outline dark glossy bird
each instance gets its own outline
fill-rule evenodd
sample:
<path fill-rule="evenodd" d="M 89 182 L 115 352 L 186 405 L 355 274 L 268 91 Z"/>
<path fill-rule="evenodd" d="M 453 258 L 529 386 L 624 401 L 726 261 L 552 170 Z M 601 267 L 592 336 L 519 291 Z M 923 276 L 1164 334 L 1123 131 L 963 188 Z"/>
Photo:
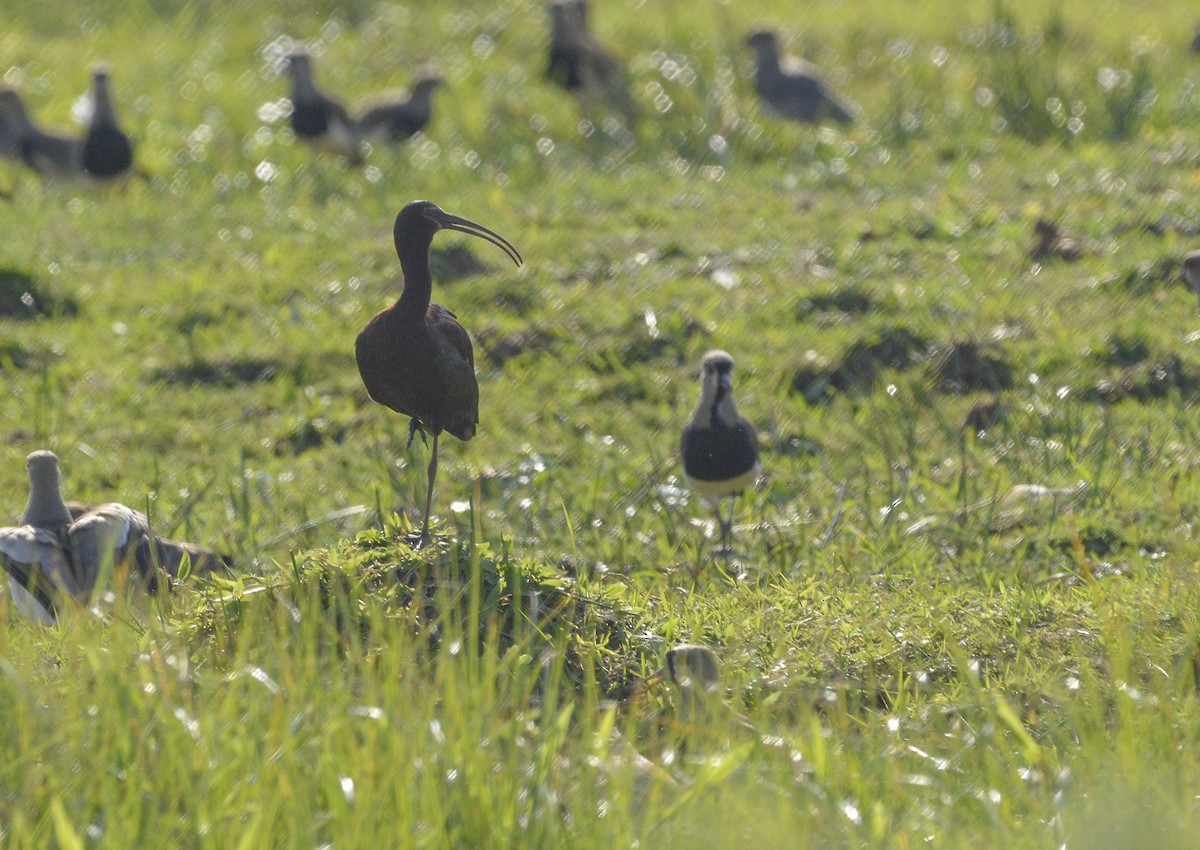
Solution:
<path fill-rule="evenodd" d="M 82 147 L 82 167 L 84 172 L 91 177 L 102 180 L 112 179 L 129 173 L 133 165 L 133 147 L 131 139 L 120 129 L 111 92 L 110 72 L 106 66 L 96 66 L 92 72 L 91 106 Z"/>
<path fill-rule="evenodd" d="M 0 154 L 18 160 L 48 179 L 55 180 L 69 180 L 83 175 L 82 155 L 83 145 L 81 140 L 56 132 L 42 130 L 34 124 L 19 93 L 12 88 L 2 88 L 0 92 Z"/>
<path fill-rule="evenodd" d="M 732 532 L 734 499 L 747 487 L 752 486 L 761 474 L 756 432 L 752 423 L 738 413 L 733 396 L 732 371 L 734 361 L 728 353 L 714 349 L 705 354 L 702 360 L 702 379 L 700 400 L 682 435 L 681 448 L 685 478 L 694 492 L 713 505 L 721 534 L 722 547 L 727 549 Z M 720 498 L 730 496 L 729 520 L 723 518 L 720 507 Z"/>
<path fill-rule="evenodd" d="M 411 92 L 380 100 L 366 107 L 358 121 L 362 137 L 369 141 L 398 142 L 406 140 L 424 128 L 432 118 L 432 95 L 444 82 L 437 73 L 426 72 L 417 76 Z"/>
<path fill-rule="evenodd" d="M 310 55 L 302 50 L 288 54 L 284 61 L 285 70 L 292 82 L 292 110 L 290 118 L 292 128 L 298 138 L 317 148 L 343 157 L 353 164 L 362 163 L 361 129 L 342 104 L 322 91 L 316 84 Z"/>
<path fill-rule="evenodd" d="M 145 515 L 116 502 L 92 507 L 62 501 L 58 458 L 50 451 L 38 451 L 28 455 L 27 464 L 30 486 L 29 500 L 18 527 L 0 529 L 0 564 L 7 573 L 14 602 L 22 613 L 38 622 L 52 623 L 67 604 L 85 604 L 99 582 L 106 576 L 126 577 L 152 592 L 158 589 L 160 577 L 176 578 L 186 556 L 194 573 L 205 573 L 229 562 L 212 552 L 191 544 L 163 539 L 154 534 Z"/>
<path fill-rule="evenodd" d="M 755 88 L 766 110 L 778 117 L 801 122 L 815 123 L 830 119 L 842 123 L 853 123 L 853 115 L 811 63 L 791 56 L 780 56 L 776 34 L 768 30 L 759 30 L 748 36 L 746 43 L 756 54 Z"/>
<path fill-rule="evenodd" d="M 409 446 L 415 433 L 433 432 L 432 454 L 428 469 L 428 488 L 419 546 L 425 546 L 437 469 L 439 437 L 443 430 L 464 441 L 473 438 L 478 422 L 478 390 L 470 337 L 451 311 L 431 301 L 432 281 L 428 253 L 435 233 L 445 228 L 480 237 L 502 248 L 519 267 L 523 259 L 509 241 L 477 223 L 449 214 L 429 201 L 414 201 L 403 208 L 396 217 L 393 234 L 403 276 L 403 290 L 397 302 L 373 317 L 356 339 L 356 362 L 369 395 L 374 401 L 411 418 Z"/>
<path fill-rule="evenodd" d="M 551 34 L 548 66 L 544 76 L 584 101 L 597 100 L 620 115 L 631 128 L 637 123 L 638 111 L 620 63 L 601 45 L 589 30 L 586 0 L 552 0 L 548 5 L 551 23 Z"/>

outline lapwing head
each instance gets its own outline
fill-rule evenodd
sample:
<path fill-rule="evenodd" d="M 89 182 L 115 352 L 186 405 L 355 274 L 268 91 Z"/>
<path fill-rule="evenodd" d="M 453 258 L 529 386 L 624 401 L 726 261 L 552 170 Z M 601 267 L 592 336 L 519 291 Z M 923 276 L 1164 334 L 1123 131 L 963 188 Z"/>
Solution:
<path fill-rule="evenodd" d="M 453 230 L 481 238 L 498 246 L 520 267 L 522 260 L 521 255 L 508 241 L 490 229 L 469 220 L 450 214 L 431 202 L 420 200 L 409 203 L 397 215 L 394 226 L 394 238 L 399 254 L 402 244 L 420 236 L 422 241 L 431 240 L 433 235 L 441 229 Z"/>
<path fill-rule="evenodd" d="M 2 118 L 24 122 L 28 120 L 23 100 L 15 89 L 3 88 L 0 91 L 0 118 Z"/>
<path fill-rule="evenodd" d="M 705 354 L 702 360 L 702 382 L 706 392 L 711 392 L 714 398 L 718 400 L 732 392 L 732 381 L 733 357 L 723 350 L 712 350 Z"/>
<path fill-rule="evenodd" d="M 426 93 L 431 93 L 444 84 L 444 80 L 438 72 L 433 70 L 425 70 L 418 74 L 413 85 L 413 95 L 420 95 Z"/>
<path fill-rule="evenodd" d="M 746 46 L 760 53 L 775 54 L 778 48 L 777 37 L 773 31 L 762 29 L 753 32 L 748 36 L 745 42 Z"/>
<path fill-rule="evenodd" d="M 52 485 L 57 489 L 59 478 L 58 458 L 52 451 L 44 450 L 39 450 L 28 455 L 26 461 L 27 471 L 31 485 Z"/>
<path fill-rule="evenodd" d="M 282 64 L 282 71 L 294 80 L 310 80 L 312 76 L 312 66 L 310 54 L 304 51 L 299 50 L 288 53 L 284 58 Z"/>

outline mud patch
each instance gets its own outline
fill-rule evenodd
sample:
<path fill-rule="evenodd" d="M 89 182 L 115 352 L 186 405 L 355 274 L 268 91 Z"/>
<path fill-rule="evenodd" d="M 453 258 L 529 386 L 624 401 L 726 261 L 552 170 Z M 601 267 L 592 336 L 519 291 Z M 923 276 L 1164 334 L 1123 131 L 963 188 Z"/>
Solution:
<path fill-rule="evenodd" d="M 927 374 L 931 388 L 937 391 L 961 395 L 976 391 L 998 392 L 1011 386 L 1013 379 L 1013 368 L 998 352 L 975 341 L 961 341 L 939 346 L 933 351 Z"/>
<path fill-rule="evenodd" d="M 50 316 L 72 316 L 78 312 L 78 303 L 73 299 L 57 295 L 42 288 L 32 276 L 15 269 L 3 268 L 0 272 L 0 318 L 27 320 Z"/>
<path fill-rule="evenodd" d="M 460 244 L 453 244 L 446 247 L 431 249 L 429 256 L 430 269 L 435 280 L 446 283 L 477 276 L 487 272 L 491 269 L 476 258 L 469 248 Z"/>
<path fill-rule="evenodd" d="M 475 333 L 476 343 L 481 353 L 493 367 L 502 368 L 509 359 L 530 352 L 540 352 L 549 349 L 555 341 L 555 337 L 539 328 L 531 327 L 524 330 L 503 334 L 493 326 L 488 326 Z"/>
<path fill-rule="evenodd" d="M 194 360 L 189 363 L 157 369 L 151 374 L 152 380 L 175 385 L 190 386 L 213 386 L 232 387 L 238 385 L 273 381 L 283 369 L 282 364 L 275 360 L 258 358 L 223 358 L 215 360 Z"/>
<path fill-rule="evenodd" d="M 1190 396 L 1195 396 L 1200 389 L 1200 377 L 1192 367 L 1184 362 L 1177 355 L 1163 361 L 1143 363 L 1124 369 L 1117 375 L 1101 379 L 1083 395 L 1086 400 L 1108 404 L 1129 400 L 1141 402 L 1161 398 L 1174 391 Z"/>

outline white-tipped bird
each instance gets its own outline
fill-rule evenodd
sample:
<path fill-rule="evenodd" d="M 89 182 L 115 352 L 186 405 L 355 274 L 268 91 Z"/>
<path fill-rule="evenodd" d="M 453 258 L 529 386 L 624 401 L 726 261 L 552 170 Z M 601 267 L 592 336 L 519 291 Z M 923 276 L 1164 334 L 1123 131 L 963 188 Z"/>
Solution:
<path fill-rule="evenodd" d="M 378 101 L 366 107 L 358 121 L 362 137 L 368 141 L 399 142 L 406 140 L 424 128 L 432 118 L 432 98 L 434 91 L 444 82 L 436 72 L 426 71 L 418 74 L 410 93 L 401 93 Z"/>
<path fill-rule="evenodd" d="M 745 488 L 753 485 L 761 474 L 756 431 L 751 422 L 738 413 L 733 396 L 732 371 L 734 361 L 726 351 L 714 350 L 705 354 L 702 360 L 702 380 L 700 400 L 682 435 L 681 448 L 685 477 L 692 490 L 713 505 L 720 529 L 723 548 L 728 548 L 733 522 L 733 501 Z M 729 520 L 725 520 L 720 511 L 720 498 L 730 496 Z"/>
<path fill-rule="evenodd" d="M 760 30 L 752 33 L 745 42 L 756 54 L 755 88 L 766 110 L 778 117 L 801 122 L 816 123 L 828 119 L 843 123 L 852 123 L 853 115 L 811 63 L 791 56 L 780 56 L 776 34 L 768 30 Z"/>
<path fill-rule="evenodd" d="M 549 51 L 549 62 L 545 76 L 582 100 L 596 99 L 623 117 L 628 126 L 632 127 L 637 123 L 638 111 L 620 63 L 602 47 L 589 29 L 586 0 L 551 0 L 548 6 L 551 23 L 551 37 Z"/>
<path fill-rule="evenodd" d="M 316 86 L 310 54 L 295 50 L 284 59 L 284 68 L 292 82 L 291 100 L 292 104 L 291 125 L 297 137 L 319 149 L 341 156 L 356 165 L 362 162 L 362 134 L 359 126 L 342 104 Z"/>
<path fill-rule="evenodd" d="M 86 122 L 86 132 L 82 146 L 82 170 L 90 177 L 101 180 L 107 180 L 125 175 L 133 168 L 133 145 L 128 135 L 124 133 L 118 122 L 111 90 L 110 70 L 106 65 L 97 65 L 92 70 L 92 87 L 90 97 L 90 114 Z"/>
<path fill-rule="evenodd" d="M 158 590 L 160 577 L 176 578 L 185 557 L 189 559 L 193 573 L 206 573 L 226 563 L 225 559 L 199 546 L 162 539 L 152 532 L 146 516 L 117 502 L 90 507 L 62 501 L 58 460 L 51 451 L 36 451 L 26 458 L 31 493 L 19 527 L 0 529 L 0 565 L 9 575 L 9 585 L 17 608 L 31 619 L 50 625 L 66 606 L 85 604 L 98 584 L 106 576 L 124 577 L 152 592 Z"/>
<path fill-rule="evenodd" d="M 84 142 L 61 133 L 44 131 L 34 124 L 19 93 L 12 88 L 2 88 L 0 92 L 0 154 L 19 161 L 51 180 L 67 180 L 80 177 L 83 173 L 82 154 Z"/>

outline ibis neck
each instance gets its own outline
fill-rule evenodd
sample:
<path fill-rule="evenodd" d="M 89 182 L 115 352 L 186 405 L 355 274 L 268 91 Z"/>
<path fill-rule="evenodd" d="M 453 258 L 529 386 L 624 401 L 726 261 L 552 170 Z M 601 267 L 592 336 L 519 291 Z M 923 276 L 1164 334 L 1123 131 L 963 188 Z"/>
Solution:
<path fill-rule="evenodd" d="M 400 261 L 404 283 L 404 288 L 397 303 L 401 313 L 423 319 L 430 303 L 432 290 L 432 278 L 429 262 L 429 250 L 432 239 L 432 234 L 426 236 L 419 235 L 396 238 L 397 250 Z"/>

